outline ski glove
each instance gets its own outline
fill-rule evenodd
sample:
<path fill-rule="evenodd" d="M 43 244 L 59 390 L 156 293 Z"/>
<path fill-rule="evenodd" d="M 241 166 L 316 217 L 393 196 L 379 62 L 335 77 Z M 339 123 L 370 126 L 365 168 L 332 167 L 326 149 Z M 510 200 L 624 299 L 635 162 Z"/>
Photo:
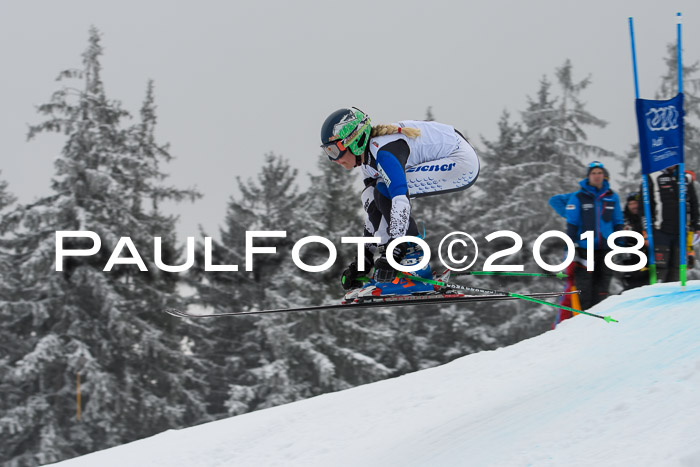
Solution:
<path fill-rule="evenodd" d="M 395 247 L 392 252 L 385 252 L 386 245 L 380 246 L 380 251 L 385 251 L 375 265 L 375 270 L 374 277 L 375 281 L 382 283 L 383 282 L 392 282 L 396 276 L 397 272 L 389 263 L 387 257 L 388 254 L 392 254 L 393 258 L 396 263 L 400 263 L 405 257 L 407 249 L 407 245 L 403 242 Z"/>
<path fill-rule="evenodd" d="M 363 284 L 357 279 L 362 275 L 368 274 L 374 264 L 374 261 L 371 255 L 366 252 L 365 253 L 364 263 L 365 267 L 363 272 L 359 272 L 358 269 L 357 261 L 353 261 L 342 274 L 341 279 L 341 285 L 346 290 L 362 287 Z"/>

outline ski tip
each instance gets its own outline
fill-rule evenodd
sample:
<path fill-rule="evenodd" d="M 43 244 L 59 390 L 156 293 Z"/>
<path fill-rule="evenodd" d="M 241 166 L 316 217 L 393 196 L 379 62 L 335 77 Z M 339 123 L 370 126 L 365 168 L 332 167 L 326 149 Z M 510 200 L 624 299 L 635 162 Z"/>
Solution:
<path fill-rule="evenodd" d="M 612 322 L 619 323 L 619 321 L 614 319 L 609 316 L 606 316 L 602 318 L 608 323 Z"/>
<path fill-rule="evenodd" d="M 173 308 L 167 308 L 162 311 L 164 311 L 172 316 L 178 317 L 181 318 L 189 317 L 190 316 L 177 309 Z"/>
<path fill-rule="evenodd" d="M 564 279 L 568 277 L 567 273 L 559 272 L 556 274 L 556 278 L 560 279 Z"/>

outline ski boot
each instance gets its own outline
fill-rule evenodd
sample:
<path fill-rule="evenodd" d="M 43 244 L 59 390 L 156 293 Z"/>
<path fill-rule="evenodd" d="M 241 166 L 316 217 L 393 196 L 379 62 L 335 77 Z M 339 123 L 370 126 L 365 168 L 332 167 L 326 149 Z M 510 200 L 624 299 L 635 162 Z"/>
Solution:
<path fill-rule="evenodd" d="M 356 297 L 356 301 L 362 301 L 374 297 L 380 297 L 400 295 L 425 294 L 435 292 L 435 287 L 431 284 L 411 280 L 410 277 L 396 277 L 392 282 L 379 283 L 372 281 L 360 290 Z M 423 258 L 424 254 L 420 246 L 411 244 L 404 258 L 400 263 L 403 267 L 418 264 Z M 427 279 L 432 279 L 432 273 L 429 263 L 424 268 L 410 273 L 403 273 Z"/>
<path fill-rule="evenodd" d="M 376 285 L 376 281 L 373 279 L 371 279 L 361 287 L 356 288 L 351 290 L 346 293 L 340 304 L 350 304 L 355 302 L 361 292 L 368 287 L 372 287 Z"/>
<path fill-rule="evenodd" d="M 351 263 L 343 273 L 341 280 L 343 286 L 347 291 L 342 299 L 341 304 L 353 303 L 357 297 L 360 291 L 369 286 L 374 285 L 375 281 L 372 279 L 373 264 L 374 264 L 372 251 L 365 251 L 365 260 L 364 267 L 367 276 L 369 276 L 370 280 L 363 284 L 358 276 L 365 274 L 358 271 L 356 262 Z M 347 284 L 348 280 L 350 283 L 348 288 Z"/>

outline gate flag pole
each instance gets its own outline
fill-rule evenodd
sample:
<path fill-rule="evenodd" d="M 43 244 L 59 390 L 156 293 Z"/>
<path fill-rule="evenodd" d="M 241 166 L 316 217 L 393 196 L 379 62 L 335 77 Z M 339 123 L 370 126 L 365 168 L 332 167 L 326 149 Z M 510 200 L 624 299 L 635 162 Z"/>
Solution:
<path fill-rule="evenodd" d="M 644 210 L 648 244 L 648 255 L 649 283 L 654 285 L 657 281 L 652 224 L 649 190 L 647 180 L 647 175 L 642 172 L 642 187 Z M 639 100 L 639 87 L 637 67 L 635 43 L 634 35 L 633 18 L 629 17 L 629 23 L 633 68 L 635 91 L 635 100 Z M 640 145 L 640 153 L 641 151 L 641 143 Z"/>
<path fill-rule="evenodd" d="M 685 288 L 686 282 L 687 267 L 686 260 L 686 240 L 687 236 L 686 215 L 686 186 L 684 164 L 684 135 L 681 131 L 681 143 L 679 148 L 680 154 L 680 162 L 678 166 L 679 215 L 679 256 L 679 273 L 681 286 Z M 681 96 L 683 95 L 682 61 L 681 20 L 681 12 L 677 13 L 678 18 L 677 29 L 677 57 L 678 79 L 678 91 Z M 682 120 L 685 116 L 681 115 L 678 117 Z"/>

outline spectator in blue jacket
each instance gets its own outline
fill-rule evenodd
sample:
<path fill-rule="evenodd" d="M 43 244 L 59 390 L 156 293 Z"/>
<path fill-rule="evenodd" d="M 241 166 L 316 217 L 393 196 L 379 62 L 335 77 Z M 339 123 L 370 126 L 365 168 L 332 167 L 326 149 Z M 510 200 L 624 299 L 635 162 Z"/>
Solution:
<path fill-rule="evenodd" d="M 588 165 L 587 178 L 580 182 L 581 189 L 570 196 L 566 208 L 567 232 L 577 246 L 577 256 L 586 268 L 576 268 L 575 277 L 576 286 L 581 291 L 580 300 L 582 309 L 587 310 L 608 296 L 610 283 L 613 273 L 604 263 L 604 258 L 609 249 L 607 239 L 613 232 L 624 229 L 624 221 L 618 195 L 611 190 L 607 178 L 607 172 L 601 162 L 595 161 Z M 593 231 L 594 268 L 591 272 L 587 270 L 586 258 L 587 240 L 581 240 L 581 234 L 589 231 Z"/>

